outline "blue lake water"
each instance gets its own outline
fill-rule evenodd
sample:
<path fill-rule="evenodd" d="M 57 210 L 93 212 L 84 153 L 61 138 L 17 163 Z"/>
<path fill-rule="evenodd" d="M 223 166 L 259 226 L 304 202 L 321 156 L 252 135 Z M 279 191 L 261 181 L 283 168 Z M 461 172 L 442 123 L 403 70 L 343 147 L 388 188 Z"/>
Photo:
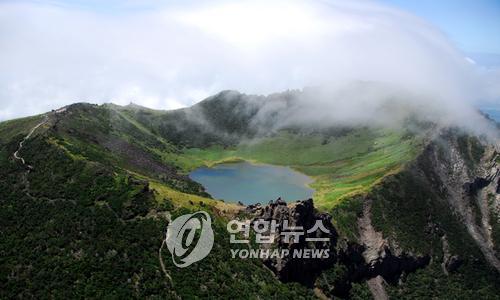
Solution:
<path fill-rule="evenodd" d="M 310 177 L 295 171 L 288 167 L 258 164 L 253 164 L 246 162 L 239 162 L 237 163 L 220 164 L 210 168 L 203 167 L 195 170 L 189 174 L 190 178 L 202 184 L 211 195 L 215 198 L 224 200 L 228 202 L 236 202 L 241 201 L 244 205 L 259 203 L 266 204 L 270 200 L 274 200 L 281 196 L 286 201 L 302 200 L 312 197 L 314 190 L 306 186 L 313 181 Z"/>

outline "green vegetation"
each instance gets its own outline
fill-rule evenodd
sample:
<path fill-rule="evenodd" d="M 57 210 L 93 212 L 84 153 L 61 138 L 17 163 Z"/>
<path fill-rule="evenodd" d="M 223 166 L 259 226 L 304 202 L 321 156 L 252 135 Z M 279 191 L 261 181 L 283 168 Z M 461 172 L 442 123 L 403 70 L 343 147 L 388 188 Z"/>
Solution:
<path fill-rule="evenodd" d="M 500 292 L 500 282 L 497 274 L 489 270 L 487 265 L 482 261 L 468 261 L 456 272 L 448 276 L 444 275 L 439 262 L 433 262 L 426 268 L 407 275 L 404 279 L 401 285 L 387 287 L 388 291 L 390 297 L 396 299 L 498 299 Z"/>
<path fill-rule="evenodd" d="M 332 215 L 332 221 L 337 229 L 341 236 L 345 237 L 352 241 L 357 241 L 359 237 L 358 227 L 357 224 L 358 218 L 362 217 L 363 209 L 364 197 L 360 195 L 354 196 L 344 200 L 334 207 L 330 212 Z"/>
<path fill-rule="evenodd" d="M 483 147 L 480 143 L 477 137 L 467 135 L 462 133 L 458 136 L 457 140 L 460 152 L 464 158 L 467 165 L 470 170 L 473 170 L 475 166 L 479 163 L 485 151 Z"/>
<path fill-rule="evenodd" d="M 333 299 L 337 299 L 337 297 L 360 300 L 365 299 L 363 300 L 374 299 L 366 283 L 364 282 L 357 282 L 353 283 L 349 281 L 349 277 L 352 275 L 345 265 L 335 264 L 333 267 L 323 272 L 317 282 L 318 287 L 329 297 Z"/>
<path fill-rule="evenodd" d="M 18 119 L 6 121 L 0 123 L 0 143 L 6 143 L 17 137 L 28 134 L 32 128 L 43 120 L 43 116 L 37 115 L 39 116 L 35 116 Z"/>
<path fill-rule="evenodd" d="M 180 185 L 176 190 L 163 181 L 153 179 L 123 168 L 126 162 L 115 164 L 122 158 L 114 153 L 108 153 L 97 143 L 87 143 L 73 137 L 79 134 L 73 130 L 70 137 L 63 126 L 69 126 L 60 120 L 58 131 L 44 130 L 27 142 L 21 154 L 34 168 L 24 180 L 25 168 L 12 158 L 19 136 L 0 146 L 0 188 L 2 192 L 0 203 L 0 298 L 66 298 L 160 298 L 175 299 L 178 295 L 184 298 L 217 297 L 232 299 L 244 295 L 249 298 L 264 299 L 281 297 L 301 299 L 313 298 L 313 292 L 297 284 L 285 284 L 272 277 L 259 260 L 230 259 L 229 242 L 224 219 L 218 212 L 224 209 L 231 210 L 234 206 L 200 196 L 185 193 Z M 164 212 L 174 217 L 201 208 L 212 214 L 216 241 L 213 251 L 206 259 L 185 269 L 175 268 L 166 249 L 162 259 L 173 280 L 173 288 L 163 274 L 159 264 L 158 251 L 163 240 L 167 224 Z M 97 130 L 88 129 L 95 134 L 103 134 L 102 128 Z M 93 138 L 84 136 L 87 141 Z"/>
<path fill-rule="evenodd" d="M 382 184 L 376 187 L 371 191 L 370 196 L 373 200 L 372 213 L 372 222 L 377 231 L 383 232 L 384 236 L 392 238 L 404 249 L 421 254 L 434 252 L 441 253 L 442 244 L 440 238 L 443 233 L 447 232 L 447 238 L 453 253 L 465 255 L 472 253 L 482 256 L 473 240 L 466 232 L 465 225 L 457 221 L 453 213 L 448 207 L 448 203 L 434 192 L 430 184 L 409 171 L 406 170 L 400 173 L 387 177 Z"/>
<path fill-rule="evenodd" d="M 314 183 L 310 185 L 316 191 L 314 195 L 316 205 L 323 210 L 330 210 L 346 198 L 367 192 L 384 177 L 397 171 L 407 162 L 412 160 L 421 150 L 421 139 L 408 128 L 424 127 L 410 120 L 407 128 L 389 130 L 364 127 L 301 128 L 292 126 L 276 132 L 266 132 L 265 136 L 259 134 L 267 126 L 272 129 L 280 111 L 270 112 L 265 121 L 258 115 L 259 110 L 266 102 L 287 106 L 293 101 L 294 93 L 285 93 L 267 98 L 248 96 L 227 90 L 190 108 L 172 111 L 156 111 L 135 106 L 118 107 L 108 106 L 117 114 L 122 116 L 146 135 L 155 134 L 176 147 L 163 149 L 146 147 L 164 163 L 175 166 L 184 173 L 201 166 L 210 166 L 218 163 L 245 160 L 253 162 L 289 166 L 314 178 Z"/>
<path fill-rule="evenodd" d="M 29 139 L 20 153 L 33 168 L 30 172 L 12 157 L 20 141 L 43 117 L 39 116 L 0 123 L 0 298 L 185 298 L 237 298 L 268 299 L 287 298 L 308 299 L 314 296 L 312 290 L 296 284 L 284 284 L 269 273 L 260 260 L 231 259 L 225 226 L 227 219 L 239 213 L 239 206 L 211 198 L 198 183 L 192 181 L 186 174 L 197 167 L 242 160 L 253 162 L 289 166 L 313 178 L 315 207 L 332 214 L 334 224 L 343 242 L 359 240 L 357 222 L 367 196 L 372 200 L 372 225 L 407 253 L 432 255 L 432 263 L 426 268 L 403 276 L 401 285 L 390 285 L 387 292 L 394 298 L 495 298 L 500 293 L 498 279 L 488 267 L 479 250 L 442 195 L 443 191 L 422 175 L 430 166 L 414 165 L 424 148 L 423 138 L 407 129 L 353 128 L 286 128 L 261 134 L 253 119 L 263 102 L 263 97 L 248 99 L 242 94 L 225 92 L 188 109 L 165 112 L 130 106 L 75 104 L 62 114 L 50 114 L 50 120 Z M 166 250 L 163 261 L 173 280 L 173 287 L 163 274 L 158 259 L 158 253 L 169 218 L 199 210 L 208 211 L 215 222 L 215 244 L 210 256 L 186 269 L 175 268 Z M 338 263 L 319 277 L 318 285 L 329 297 L 346 287 L 343 280 L 353 271 Z M 478 139 L 460 134 L 456 142 L 470 169 L 479 163 L 484 151 Z M 441 269 L 443 254 L 441 238 L 445 232 L 452 253 L 464 259 L 463 265 L 446 277 Z M 365 282 L 356 282 L 343 293 L 353 299 L 369 299 L 370 293 Z M 492 223 L 494 241 L 500 240 L 498 223 Z M 273 127 L 277 112 L 261 123 Z"/>
<path fill-rule="evenodd" d="M 183 170 L 189 170 L 202 165 L 212 165 L 218 163 L 239 160 L 248 160 L 254 162 L 289 166 L 311 177 L 316 181 L 310 186 L 316 190 L 314 196 L 316 206 L 321 209 L 331 209 L 347 197 L 366 192 L 385 176 L 397 171 L 403 164 L 414 158 L 420 146 L 416 140 L 404 138 L 403 134 L 393 131 L 359 128 L 341 136 L 328 138 L 321 134 L 303 135 L 282 132 L 272 137 L 241 143 L 235 147 L 228 148 L 218 147 L 211 147 L 207 149 L 187 149 L 172 162 L 178 164 Z M 172 159 L 168 155 L 165 160 Z"/>

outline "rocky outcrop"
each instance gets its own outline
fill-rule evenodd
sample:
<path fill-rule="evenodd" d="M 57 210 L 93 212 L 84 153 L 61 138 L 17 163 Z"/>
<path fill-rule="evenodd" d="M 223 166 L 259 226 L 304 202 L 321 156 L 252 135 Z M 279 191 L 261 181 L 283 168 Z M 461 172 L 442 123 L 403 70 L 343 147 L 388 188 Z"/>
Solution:
<path fill-rule="evenodd" d="M 297 202 L 289 205 L 281 199 L 271 202 L 263 208 L 260 204 L 247 207 L 247 212 L 254 216 L 252 224 L 261 220 L 268 221 L 274 220 L 278 225 L 275 235 L 274 243 L 270 244 L 260 244 L 263 249 L 275 248 L 288 250 L 289 255 L 284 257 L 270 258 L 265 258 L 263 263 L 267 266 L 276 274 L 279 279 L 285 282 L 299 282 L 308 286 L 313 286 L 315 279 L 320 272 L 332 266 L 335 261 L 335 246 L 337 242 L 338 234 L 332 224 L 330 215 L 323 213 L 319 213 L 315 211 L 312 199 Z M 309 249 L 328 250 L 328 256 L 320 258 L 303 258 L 293 257 L 292 253 L 296 250 L 300 251 L 304 249 Z M 297 240 L 289 239 L 283 233 L 288 231 L 286 227 L 291 228 L 298 227 L 303 228 L 299 232 L 303 233 Z M 325 231 L 319 230 L 313 230 L 317 221 L 321 222 L 324 226 Z M 326 239 L 323 241 L 306 241 L 312 238 L 321 238 Z"/>

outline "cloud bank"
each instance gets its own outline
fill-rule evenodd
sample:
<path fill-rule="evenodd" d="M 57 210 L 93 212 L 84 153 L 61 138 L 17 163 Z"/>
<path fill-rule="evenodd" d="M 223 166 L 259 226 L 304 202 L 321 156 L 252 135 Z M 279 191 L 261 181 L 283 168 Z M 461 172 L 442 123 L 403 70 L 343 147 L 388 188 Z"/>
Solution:
<path fill-rule="evenodd" d="M 231 89 L 251 94 L 266 94 L 289 89 L 362 81 L 379 82 L 400 88 L 428 99 L 423 105 L 431 104 L 459 119 L 470 114 L 470 108 L 481 102 L 500 103 L 500 76 L 498 70 L 481 68 L 463 54 L 438 30 L 424 21 L 405 12 L 370 1 L 313 1 L 246 0 L 240 1 L 193 1 L 173 2 L 149 9 L 112 13 L 64 5 L 11 1 L 0 3 L 0 120 L 39 113 L 75 102 L 83 101 L 95 103 L 113 102 L 119 104 L 134 102 L 151 108 L 168 109 L 191 105 L 221 90 Z M 359 103 L 370 103 L 369 95 L 353 95 L 352 100 L 360 99 L 356 111 L 364 108 Z M 340 105 L 345 106 L 349 99 Z"/>

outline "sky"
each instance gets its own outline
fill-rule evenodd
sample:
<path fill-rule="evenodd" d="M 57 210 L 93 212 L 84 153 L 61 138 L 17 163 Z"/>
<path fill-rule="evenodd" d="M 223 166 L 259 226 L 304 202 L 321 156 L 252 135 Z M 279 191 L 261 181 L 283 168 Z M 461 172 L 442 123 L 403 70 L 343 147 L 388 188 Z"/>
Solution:
<path fill-rule="evenodd" d="M 191 105 L 222 90 L 233 89 L 247 93 L 266 94 L 313 85 L 357 81 L 380 81 L 440 99 L 447 105 L 464 104 L 479 106 L 496 107 L 500 101 L 500 1 L 486 0 L 469 1 L 431 0 L 411 1 L 394 0 L 376 1 L 352 0 L 348 1 L 328 0 L 183 1 L 128 0 L 124 1 L 80 1 L 76 0 L 18 1 L 0 0 L 0 120 L 37 114 L 75 102 L 127 104 L 131 102 L 158 109 L 171 109 Z"/>
<path fill-rule="evenodd" d="M 402 0 L 386 0 L 383 2 L 408 11 L 429 21 L 447 34 L 450 38 L 458 47 L 466 52 L 475 53 L 485 53 L 500 54 L 500 1 L 496 0 L 438 0 L 440 1 L 430 0 L 408 1 Z"/>

